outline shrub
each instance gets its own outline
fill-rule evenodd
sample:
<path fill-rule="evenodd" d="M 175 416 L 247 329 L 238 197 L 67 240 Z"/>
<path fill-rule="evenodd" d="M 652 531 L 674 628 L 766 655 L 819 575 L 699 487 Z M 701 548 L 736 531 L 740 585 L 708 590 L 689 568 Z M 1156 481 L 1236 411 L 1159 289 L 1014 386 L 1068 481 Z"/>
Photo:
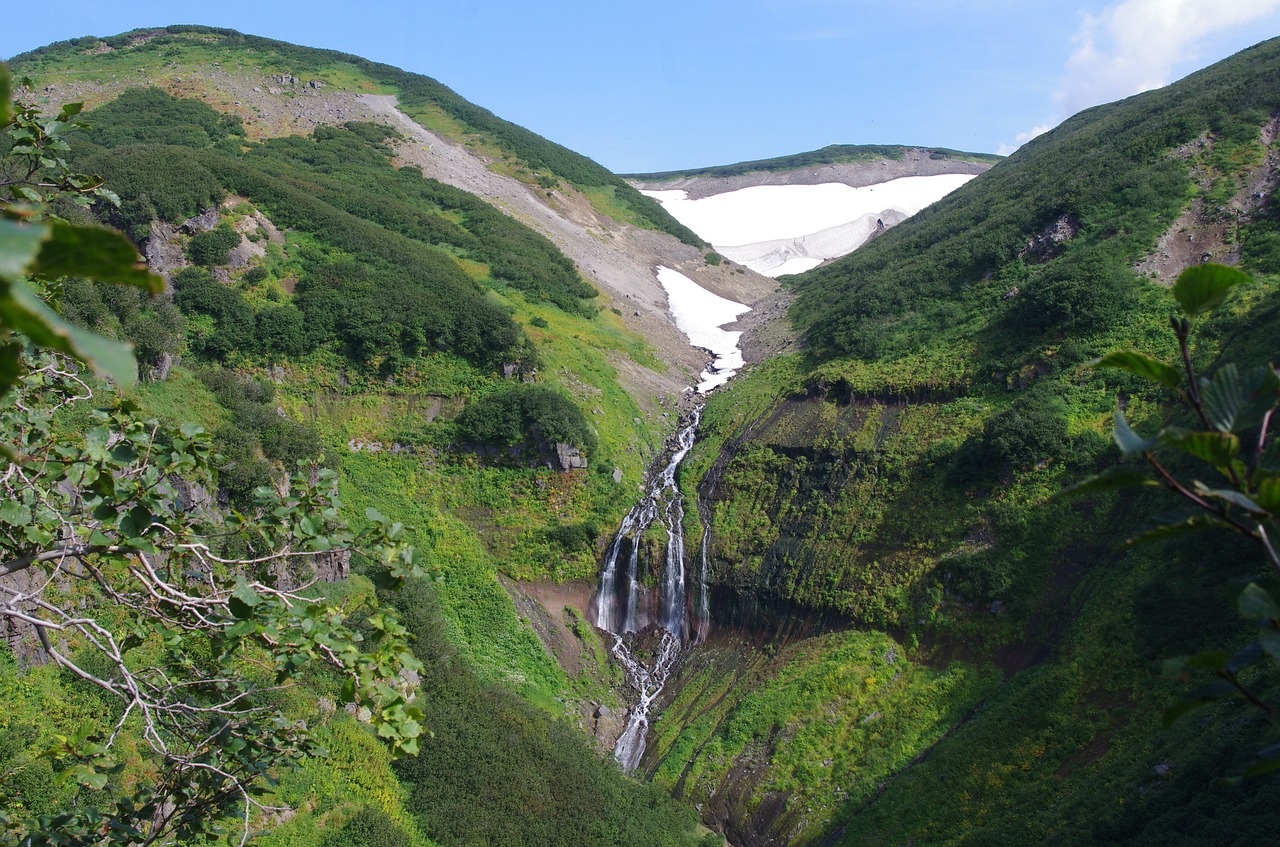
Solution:
<path fill-rule="evenodd" d="M 211 230 L 193 236 L 186 249 L 187 256 L 194 264 L 204 267 L 211 267 L 226 264 L 228 251 L 240 243 L 241 237 L 228 222 L 223 221 Z"/>
<path fill-rule="evenodd" d="M 322 843 L 322 847 L 412 847 L 413 842 L 409 835 L 384 812 L 372 807 L 364 807 L 350 817 L 342 827 L 327 834 Z"/>
<path fill-rule="evenodd" d="M 589 451 L 595 448 L 595 438 L 580 410 L 570 399 L 557 390 L 544 386 L 519 384 L 507 387 L 469 402 L 457 422 L 464 439 L 475 443 L 494 446 L 522 446 L 542 451 L 556 443 L 565 443 Z"/>
<path fill-rule="evenodd" d="M 255 334 L 256 324 L 252 308 L 239 292 L 215 281 L 209 271 L 199 268 L 185 268 L 173 277 L 175 303 L 188 315 L 202 315 L 211 318 L 214 324 L 211 331 L 194 333 L 189 341 L 192 350 L 199 355 L 223 362 L 233 351 L 256 352 L 259 346 Z"/>
<path fill-rule="evenodd" d="M 1055 262 L 1030 283 L 1017 314 L 1023 326 L 1042 331 L 1069 331 L 1077 334 L 1102 331 L 1116 324 L 1137 304 L 1134 276 L 1121 265 L 1099 255 L 1071 263 Z"/>
<path fill-rule="evenodd" d="M 1009 407 L 991 417 L 984 426 L 982 440 L 988 460 L 994 462 L 1006 462 L 1016 468 L 1030 467 L 1061 453 L 1068 444 L 1067 424 L 1064 404 L 1059 398 L 1037 392 L 1020 397 Z"/>

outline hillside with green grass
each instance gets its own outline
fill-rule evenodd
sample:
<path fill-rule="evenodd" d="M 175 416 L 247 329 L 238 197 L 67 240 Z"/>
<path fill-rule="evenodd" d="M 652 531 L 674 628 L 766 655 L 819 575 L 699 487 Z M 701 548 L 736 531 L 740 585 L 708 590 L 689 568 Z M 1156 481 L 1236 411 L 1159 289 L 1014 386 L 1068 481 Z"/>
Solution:
<path fill-rule="evenodd" d="M 613 211 L 619 209 L 638 225 L 670 233 L 686 243 L 701 247 L 702 241 L 650 199 L 595 162 L 469 102 L 435 79 L 337 51 L 311 48 L 219 28 L 186 25 L 138 30 L 103 38 L 91 36 L 55 43 L 9 59 L 12 66 L 45 84 L 91 84 L 110 90 L 122 81 L 127 87 L 148 77 L 186 69 L 186 79 L 178 78 L 192 94 L 220 94 L 228 108 L 235 108 L 225 92 L 190 72 L 195 68 L 252 68 L 255 73 L 305 79 L 331 90 L 397 94 L 402 110 L 425 126 L 494 155 L 504 167 L 523 180 L 552 188 L 561 179 L 590 195 L 608 196 Z"/>
<path fill-rule="evenodd" d="M 581 581 L 595 576 L 598 540 L 624 515 L 671 422 L 656 412 L 668 398 L 636 397 L 620 385 L 619 368 L 664 374 L 668 368 L 550 240 L 473 195 L 396 164 L 393 129 L 357 119 L 319 125 L 299 135 L 240 116 L 216 86 L 229 82 L 191 70 L 242 64 L 322 77 L 324 87 L 399 92 L 405 104 L 447 109 L 494 149 L 511 142 L 505 167 L 555 173 L 595 190 L 610 186 L 623 207 L 631 190 L 594 164 L 469 105 L 435 82 L 357 59 L 219 31 L 178 28 L 85 43 L 55 45 L 13 61 L 35 84 L 20 95 L 38 101 L 47 84 L 87 93 L 86 130 L 67 132 L 71 167 L 102 176 L 120 202 L 58 210 L 78 222 L 103 222 L 124 231 L 167 278 L 163 297 L 72 277 L 46 292 L 62 315 L 107 337 L 134 342 L 144 380 L 125 398 L 129 409 L 167 425 L 199 423 L 213 436 L 208 507 L 253 514 L 262 493 L 301 464 L 309 474 L 336 471 L 344 518 L 359 530 L 378 512 L 405 526 L 431 577 L 385 593 L 383 566 L 356 558 L 351 579 L 322 589 L 362 621 L 378 606 L 399 608 L 425 668 L 418 683 L 436 746 L 430 760 L 394 763 L 357 710 L 343 710 L 338 681 L 315 671 L 294 693 L 289 711 L 326 751 L 263 789 L 288 814 L 250 816 L 259 843 L 278 845 L 579 844 L 692 844 L 698 840 L 693 813 L 655 787 L 630 780 L 598 752 L 581 726 L 599 702 L 619 706 L 606 649 L 589 626 L 569 626 L 585 659 L 570 673 L 560 667 L 514 607 L 509 588 L 516 580 Z M 39 757 L 60 733 L 111 731 L 115 706 L 65 672 L 6 658 L 0 673 L 13 707 L 3 729 L 6 789 L 24 815 L 52 814 L 72 801 L 75 785 L 53 785 L 54 766 Z M 151 764 L 138 727 L 128 724 L 117 741 L 125 769 L 101 802 L 143 784 Z M 200 83 L 175 94 L 127 74 L 157 65 Z M 74 441 L 88 418 L 66 411 L 65 436 Z"/>
<path fill-rule="evenodd" d="M 787 281 L 804 349 L 770 358 L 708 397 L 697 442 L 680 468 L 689 562 L 706 543 L 712 592 L 710 638 L 685 652 L 660 702 L 637 778 L 625 776 L 588 733 L 629 704 L 607 641 L 583 616 L 603 552 L 683 408 L 671 398 L 638 397 L 624 376 L 667 371 L 661 352 L 631 329 L 555 242 L 479 198 L 403 165 L 397 132 L 362 111 L 361 95 L 395 95 L 407 115 L 479 156 L 487 168 L 549 193 L 569 184 L 604 215 L 701 244 L 619 177 L 468 102 L 433 80 L 350 56 L 204 27 L 172 27 L 54 44 L 13 60 L 33 104 L 85 100 L 87 129 L 67 132 L 72 166 L 102 175 L 120 202 L 57 206 L 68 219 L 122 229 L 166 279 L 162 297 L 73 277 L 42 292 L 69 322 L 135 345 L 143 378 L 119 407 L 154 430 L 193 421 L 210 434 L 209 469 L 183 496 L 236 527 L 295 469 L 303 479 L 336 478 L 342 517 L 355 530 L 400 526 L 428 574 L 396 587 L 386 563 L 353 556 L 348 578 L 307 588 L 340 607 L 370 639 L 394 609 L 423 668 L 395 681 L 414 688 L 426 730 L 419 755 L 394 758 L 337 676 L 304 664 L 292 690 L 272 693 L 287 724 L 312 730 L 317 749 L 262 781 L 262 808 L 224 820 L 272 847 L 515 845 L 817 845 L 1201 845 L 1272 840 L 1280 819 L 1280 778 L 1235 778 L 1277 735 L 1258 709 L 1221 701 L 1165 727 L 1162 713 L 1209 673 L 1163 674 L 1165 659 L 1243 645 L 1253 636 L 1235 606 L 1248 581 L 1277 588 L 1256 548 L 1227 533 L 1167 536 L 1139 546 L 1125 543 L 1172 503 L 1155 487 L 1062 498 L 1063 488 L 1122 462 L 1139 436 L 1113 438 L 1117 407 L 1138 433 L 1198 422 L 1139 373 L 1094 368 L 1094 359 L 1120 347 L 1176 362 L 1171 284 L 1182 268 L 1208 261 L 1239 265 L 1255 279 L 1196 322 L 1188 362 L 1209 377 L 1280 360 L 1279 41 L 1267 42 L 1165 89 L 1086 111 L 1002 161 L 937 149 L 925 156 L 987 171 L 849 257 Z M 10 813 L 49 817 L 89 794 L 58 774 L 76 730 L 115 737 L 120 764 L 89 802 L 95 811 L 156 777 L 140 725 L 85 679 L 37 660 L 19 632 L 0 651 L 0 782 Z M 647 177 L 730 177 L 919 155 L 919 148 L 835 147 L 791 157 Z M 100 419 L 81 400 L 49 412 L 6 405 L 4 422 L 42 420 L 48 432 L 112 458 L 128 449 L 81 437 Z M 1267 703 L 1280 695 L 1273 668 L 1251 666 L 1236 679 Z M 120 610 L 72 581 L 58 595 L 108 620 Z M 32 510 L 4 504 L 5 537 L 25 537 Z M 1220 459 L 1223 439 L 1186 439 L 1203 458 Z M 1176 458 L 1168 472 L 1189 479 L 1205 468 Z M 99 406 L 111 390 L 84 373 Z"/>
<path fill-rule="evenodd" d="M 1280 113 L 1280 43 L 1272 40 L 1159 91 L 1085 111 L 849 257 L 784 281 L 796 294 L 791 316 L 809 344 L 805 352 L 771 360 L 711 399 L 682 484 L 702 505 L 689 535 L 708 533 L 722 637 L 686 665 L 659 722 L 645 770 L 685 800 L 700 804 L 734 844 L 1218 844 L 1275 831 L 1280 783 L 1267 776 L 1231 783 L 1254 751 L 1278 740 L 1260 712 L 1221 704 L 1165 729 L 1160 716 L 1190 685 L 1160 674 L 1163 660 L 1208 649 L 1232 650 L 1249 640 L 1234 605 L 1245 581 L 1275 582 L 1259 550 L 1222 533 L 1126 545 L 1153 517 L 1178 505 L 1150 488 L 1073 500 L 1055 496 L 1066 486 L 1122 461 L 1110 434 L 1118 403 L 1139 433 L 1182 418 L 1168 397 L 1134 374 L 1090 368 L 1091 359 L 1124 347 L 1176 362 L 1169 269 L 1183 245 L 1184 263 L 1237 262 L 1257 281 L 1195 327 L 1192 358 L 1199 373 L 1213 375 L 1225 361 L 1246 368 L 1278 360 L 1274 117 Z M 1254 678 L 1267 698 L 1277 694 L 1275 675 Z M 742 636 L 771 644 L 765 654 L 743 649 Z M 802 638 L 819 622 L 836 633 Z M 1200 472 L 1175 461 L 1174 474 Z"/>

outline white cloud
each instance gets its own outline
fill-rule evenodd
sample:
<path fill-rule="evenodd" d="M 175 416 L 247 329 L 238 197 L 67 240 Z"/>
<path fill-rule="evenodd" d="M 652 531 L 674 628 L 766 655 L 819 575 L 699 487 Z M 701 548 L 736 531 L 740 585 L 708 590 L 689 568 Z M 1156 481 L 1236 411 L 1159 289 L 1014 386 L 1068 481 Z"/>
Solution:
<path fill-rule="evenodd" d="M 1056 95 L 1061 119 L 1089 107 L 1169 84 L 1174 68 L 1199 59 L 1199 45 L 1215 34 L 1247 24 L 1280 8 L 1280 0 L 1123 0 L 1095 16 L 1087 14 L 1074 40 L 1077 47 L 1068 60 L 1064 82 Z"/>
<path fill-rule="evenodd" d="M 1017 134 L 1015 145 L 1001 145 L 1000 152 L 1005 155 L 1080 110 L 1166 85 L 1172 81 L 1175 69 L 1199 66 L 1202 46 L 1215 36 L 1239 29 L 1280 9 L 1280 0 L 1121 0 L 1095 15 L 1086 13 L 1072 43 L 1076 46 L 1066 64 L 1063 81 L 1055 94 L 1056 118 L 1053 124 Z"/>
<path fill-rule="evenodd" d="M 1053 128 L 1053 124 L 1043 124 L 1035 127 L 1028 131 L 1020 132 L 1015 135 L 1015 143 L 1011 145 L 1003 143 L 999 146 L 998 154 L 1002 156 L 1008 156 L 1028 141 L 1048 131 Z"/>

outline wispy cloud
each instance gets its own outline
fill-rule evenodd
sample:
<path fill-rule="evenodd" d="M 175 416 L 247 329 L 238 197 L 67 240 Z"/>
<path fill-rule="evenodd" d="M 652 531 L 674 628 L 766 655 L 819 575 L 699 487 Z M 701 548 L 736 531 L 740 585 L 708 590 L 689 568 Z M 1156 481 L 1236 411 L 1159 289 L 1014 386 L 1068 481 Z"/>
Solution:
<path fill-rule="evenodd" d="M 1067 61 L 1062 82 L 1055 94 L 1055 124 L 1085 108 L 1167 85 L 1172 79 L 1174 69 L 1201 60 L 1201 47 L 1214 36 L 1242 27 L 1280 9 L 1279 0 L 1123 0 L 1095 15 L 1087 13 L 1073 39 L 1075 48 Z M 1001 145 L 1010 151 L 1049 127 L 1040 127 L 1017 136 L 1015 145 Z"/>
<path fill-rule="evenodd" d="M 1053 124 L 1043 124 L 1035 127 L 1030 130 L 1017 133 L 1015 137 L 1015 143 L 1011 144 L 1003 143 L 999 145 L 998 154 L 1002 156 L 1008 156 L 1028 141 L 1048 131 L 1053 128 Z"/>
<path fill-rule="evenodd" d="M 1162 86 L 1170 82 L 1173 67 L 1200 59 L 1200 46 L 1213 35 L 1247 24 L 1280 8 L 1279 0 L 1124 0 L 1096 16 L 1086 15 L 1075 39 L 1076 48 L 1067 63 L 1065 80 L 1057 95 L 1060 117 L 1066 117 L 1084 108 Z"/>

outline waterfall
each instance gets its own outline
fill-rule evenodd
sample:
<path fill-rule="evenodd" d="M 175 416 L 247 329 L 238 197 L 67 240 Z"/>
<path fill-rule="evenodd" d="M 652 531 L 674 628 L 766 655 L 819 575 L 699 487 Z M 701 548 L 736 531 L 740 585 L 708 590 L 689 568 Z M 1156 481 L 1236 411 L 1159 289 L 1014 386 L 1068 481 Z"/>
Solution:
<path fill-rule="evenodd" d="M 597 601 L 596 626 L 614 635 L 613 654 L 623 666 L 629 683 L 639 696 L 615 748 L 615 756 L 625 770 L 635 770 L 644 752 L 650 708 L 663 689 L 684 645 L 704 638 L 709 619 L 709 603 L 707 595 L 707 537 L 704 533 L 699 566 L 697 609 L 691 618 L 683 531 L 684 503 L 676 478 L 679 465 L 693 446 L 702 408 L 696 406 L 679 432 L 665 467 L 653 477 L 643 498 L 623 519 L 618 532 L 606 551 Z M 641 537 L 656 520 L 666 531 L 665 555 L 656 608 L 641 586 Z M 643 662 L 633 651 L 634 635 L 652 624 L 660 629 L 657 649 L 650 663 Z"/>

